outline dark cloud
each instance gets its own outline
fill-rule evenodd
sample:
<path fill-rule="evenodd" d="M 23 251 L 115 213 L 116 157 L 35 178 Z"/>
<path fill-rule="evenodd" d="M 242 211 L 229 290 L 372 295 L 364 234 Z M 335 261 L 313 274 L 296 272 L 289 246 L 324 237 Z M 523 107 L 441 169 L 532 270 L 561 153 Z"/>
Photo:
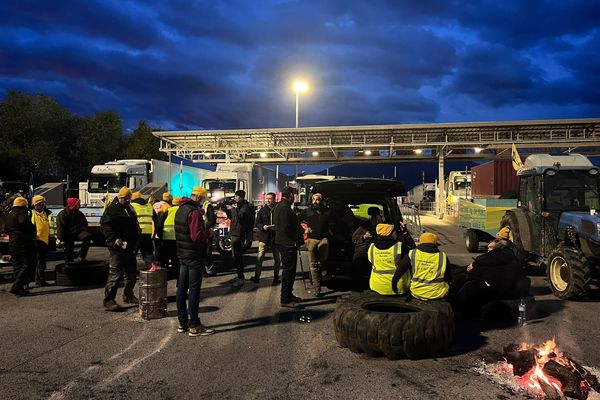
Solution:
<path fill-rule="evenodd" d="M 600 42 L 597 25 L 600 7 L 593 2 L 569 1 L 522 2 L 518 1 L 465 3 L 452 0 L 372 1 L 335 0 L 326 2 L 286 1 L 157 1 L 54 1 L 44 6 L 30 0 L 0 3 L 0 89 L 12 88 L 50 94 L 76 113 L 87 114 L 114 108 L 124 117 L 126 127 L 136 126 L 138 119 L 145 119 L 169 128 L 233 128 L 294 126 L 295 96 L 289 86 L 296 75 L 309 79 L 312 89 L 300 98 L 300 125 L 342 125 L 453 121 L 463 119 L 497 120 L 498 116 L 536 119 L 548 116 L 564 118 L 599 115 L 600 89 Z"/>

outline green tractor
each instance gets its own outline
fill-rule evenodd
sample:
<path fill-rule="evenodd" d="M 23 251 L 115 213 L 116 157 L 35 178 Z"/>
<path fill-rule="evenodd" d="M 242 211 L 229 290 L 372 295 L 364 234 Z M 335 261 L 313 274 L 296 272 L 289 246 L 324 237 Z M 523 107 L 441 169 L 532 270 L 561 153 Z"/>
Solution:
<path fill-rule="evenodd" d="M 599 203 L 599 170 L 585 156 L 578 154 L 560 156 L 542 155 L 530 155 L 517 173 L 520 181 L 517 208 L 507 211 L 503 218 L 501 226 L 509 226 L 511 239 L 516 245 L 518 256 L 525 263 L 546 267 L 547 277 L 554 295 L 562 299 L 574 299 L 584 297 L 588 292 L 593 279 L 597 279 L 600 262 L 600 217 L 596 213 Z"/>

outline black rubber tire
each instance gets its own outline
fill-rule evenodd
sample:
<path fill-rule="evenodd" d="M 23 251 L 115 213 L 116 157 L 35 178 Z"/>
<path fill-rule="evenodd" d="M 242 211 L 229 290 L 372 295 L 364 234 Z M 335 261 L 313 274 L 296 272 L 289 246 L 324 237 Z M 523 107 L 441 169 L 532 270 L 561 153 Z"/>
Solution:
<path fill-rule="evenodd" d="M 363 352 L 371 356 L 384 354 L 391 360 L 406 357 L 413 359 L 432 357 L 447 351 L 454 338 L 455 331 L 453 310 L 449 303 L 444 300 L 424 301 L 403 297 L 382 296 L 370 291 L 341 297 L 337 301 L 333 319 L 335 335 L 340 346 L 347 347 L 353 352 L 359 353 Z M 398 312 L 388 312 L 395 308 Z"/>
<path fill-rule="evenodd" d="M 582 251 L 574 247 L 566 245 L 565 243 L 560 243 L 551 253 L 548 258 L 547 267 L 547 277 L 552 291 L 555 296 L 562 299 L 577 299 L 585 296 L 589 290 L 591 281 L 591 269 Z"/>
<path fill-rule="evenodd" d="M 216 247 L 220 254 L 230 254 L 232 250 L 231 239 L 228 235 L 227 237 L 220 237 L 216 239 Z"/>
<path fill-rule="evenodd" d="M 107 261 L 91 261 L 80 265 L 62 263 L 57 265 L 55 268 L 55 284 L 58 286 L 86 286 L 106 283 L 108 277 L 109 265 Z"/>
<path fill-rule="evenodd" d="M 479 237 L 478 232 L 472 229 L 467 229 L 467 230 L 464 235 L 465 239 L 465 245 L 468 252 L 473 253 L 477 252 L 479 249 Z"/>
<path fill-rule="evenodd" d="M 525 268 L 530 258 L 529 252 L 525 251 L 522 243 L 518 221 L 516 216 L 512 213 L 507 213 L 503 218 L 501 222 L 501 228 L 508 227 L 510 231 L 509 235 L 516 248 L 516 256 L 523 268 Z"/>

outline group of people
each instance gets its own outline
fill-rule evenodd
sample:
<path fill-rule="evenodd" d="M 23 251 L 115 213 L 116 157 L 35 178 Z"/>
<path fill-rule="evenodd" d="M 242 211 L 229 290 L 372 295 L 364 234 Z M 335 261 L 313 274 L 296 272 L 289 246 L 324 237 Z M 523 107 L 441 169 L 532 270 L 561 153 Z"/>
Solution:
<path fill-rule="evenodd" d="M 55 218 L 47 208 L 45 198 L 39 194 L 32 198 L 32 207 L 30 211 L 28 200 L 23 197 L 15 197 L 11 209 L 8 214 L 6 224 L 6 230 L 9 236 L 9 249 L 14 267 L 14 280 L 10 292 L 17 296 L 30 296 L 29 283 L 35 280 L 37 286 L 46 286 L 45 273 L 48 250 L 54 245 L 50 239 L 56 237 L 56 245 L 64 247 L 66 262 L 78 264 L 85 262 L 92 236 L 87 230 L 87 219 L 79 210 L 80 204 L 78 199 L 69 198 L 66 206 Z M 75 257 L 74 246 L 76 241 L 82 241 L 81 248 L 77 257 Z"/>

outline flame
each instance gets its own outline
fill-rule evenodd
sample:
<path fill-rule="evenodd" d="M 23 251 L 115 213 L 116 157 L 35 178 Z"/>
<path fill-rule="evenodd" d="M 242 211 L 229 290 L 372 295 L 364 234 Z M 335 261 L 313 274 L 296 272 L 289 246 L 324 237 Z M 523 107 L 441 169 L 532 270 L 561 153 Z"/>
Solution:
<path fill-rule="evenodd" d="M 568 360 L 564 358 L 563 353 L 558 349 L 554 337 L 537 346 L 532 346 L 527 343 L 521 343 L 518 350 L 523 351 L 533 348 L 537 351 L 536 358 L 536 365 L 520 378 L 517 377 L 517 380 L 521 386 L 528 387 L 538 393 L 543 394 L 543 390 L 539 382 L 542 381 L 546 384 L 552 386 L 562 394 L 562 384 L 556 379 L 543 373 L 543 367 L 548 361 L 553 360 L 566 366 L 570 366 Z"/>

